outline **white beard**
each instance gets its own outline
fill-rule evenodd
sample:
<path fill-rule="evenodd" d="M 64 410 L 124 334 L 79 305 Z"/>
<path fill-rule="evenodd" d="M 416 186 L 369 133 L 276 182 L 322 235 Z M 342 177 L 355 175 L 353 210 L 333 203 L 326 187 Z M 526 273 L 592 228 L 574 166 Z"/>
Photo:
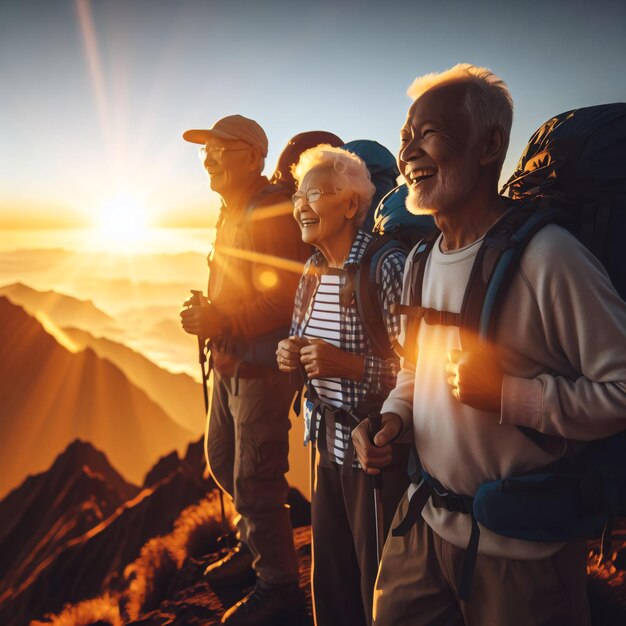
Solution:
<path fill-rule="evenodd" d="M 436 213 L 443 207 L 448 206 L 469 193 L 474 185 L 467 167 L 462 167 L 463 163 L 461 161 L 458 168 L 447 167 L 439 170 L 435 176 L 437 180 L 434 187 L 427 191 L 420 185 L 409 185 L 406 207 L 409 212 L 415 215 L 431 215 Z M 423 182 L 427 184 L 432 179 Z"/>

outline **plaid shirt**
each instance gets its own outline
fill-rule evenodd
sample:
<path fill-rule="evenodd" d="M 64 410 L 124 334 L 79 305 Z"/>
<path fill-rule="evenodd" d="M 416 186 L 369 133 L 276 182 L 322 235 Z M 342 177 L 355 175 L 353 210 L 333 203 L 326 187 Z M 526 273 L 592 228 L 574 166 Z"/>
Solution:
<path fill-rule="evenodd" d="M 373 348 L 358 314 L 356 303 L 340 304 L 340 348 L 344 351 L 365 356 L 363 377 L 359 382 L 345 378 L 340 378 L 344 402 L 340 407 L 356 417 L 359 405 L 376 397 L 386 397 L 395 384 L 400 360 L 395 358 L 385 360 L 373 355 Z M 385 257 L 381 264 L 381 281 L 382 311 L 390 341 L 395 340 L 400 332 L 400 316 L 391 314 L 388 309 L 393 302 L 400 302 L 402 290 L 402 278 L 407 254 L 395 249 Z M 315 293 L 319 284 L 319 274 L 323 274 L 327 266 L 324 256 L 317 250 L 307 263 L 297 291 L 290 335 L 301 336 L 305 330 L 310 316 Z M 347 449 L 350 435 L 350 426 L 337 422 L 333 425 L 327 423 L 327 448 L 332 460 L 342 464 Z M 348 280 L 348 267 L 357 265 L 373 237 L 359 230 L 344 266 L 346 272 L 340 274 L 341 288 L 345 287 Z M 305 423 L 305 445 L 310 439 L 310 423 Z M 319 415 L 313 417 L 315 432 L 319 427 Z"/>

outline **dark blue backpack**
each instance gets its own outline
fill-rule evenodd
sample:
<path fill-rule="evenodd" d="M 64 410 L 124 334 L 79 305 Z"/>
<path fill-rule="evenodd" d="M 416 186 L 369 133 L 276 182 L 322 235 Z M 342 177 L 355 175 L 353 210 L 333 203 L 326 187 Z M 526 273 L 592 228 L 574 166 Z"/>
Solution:
<path fill-rule="evenodd" d="M 509 243 L 494 267 L 480 312 L 472 315 L 474 324 L 484 338 L 492 335 L 500 303 L 505 296 L 508 278 L 533 235 L 547 223 L 558 222 L 568 228 L 604 265 L 618 293 L 626 300 L 626 255 L 623 250 L 626 237 L 626 103 L 617 103 L 584 108 L 564 113 L 549 120 L 532 136 L 513 175 L 504 187 L 512 198 L 519 202 L 523 218 L 508 237 Z M 475 497 L 475 513 L 479 522 L 501 534 L 533 540 L 563 540 L 597 534 L 604 530 L 603 553 L 609 551 L 611 526 L 615 517 L 626 516 L 626 431 L 585 445 L 551 471 L 484 484 Z M 538 438 L 531 431 L 524 433 L 538 443 L 547 442 L 545 434 Z"/>
<path fill-rule="evenodd" d="M 513 275 L 528 244 L 534 235 L 547 224 L 558 223 L 568 228 L 604 265 L 619 294 L 626 300 L 626 255 L 623 250 L 626 239 L 626 104 L 619 103 L 584 108 L 564 113 L 549 120 L 531 137 L 514 174 L 504 187 L 509 193 L 509 209 L 487 234 L 476 256 L 459 315 L 421 308 L 421 294 L 426 261 L 437 237 L 430 234 L 413 252 L 410 305 L 398 308 L 408 316 L 405 358 L 414 361 L 417 355 L 408 347 L 415 347 L 420 320 L 430 318 L 430 322 L 460 326 L 463 349 L 471 349 L 477 342 L 493 340 L 500 311 Z M 482 484 L 473 498 L 447 492 L 445 498 L 438 495 L 443 487 L 432 477 L 424 475 L 424 489 L 414 508 L 422 506 L 430 496 L 436 505 L 470 514 L 473 529 L 463 568 L 462 595 L 468 597 L 471 581 L 471 573 L 478 544 L 478 522 L 498 534 L 533 541 L 563 541 L 603 533 L 602 554 L 608 554 L 614 518 L 626 516 L 626 435 L 625 431 L 613 436 L 573 447 L 574 451 L 553 465 L 527 475 L 510 477 Z M 547 451 L 562 448 L 562 439 L 518 426 L 523 434 Z M 401 535 L 409 527 L 412 517 L 394 531 Z"/>
<path fill-rule="evenodd" d="M 626 102 L 583 108 L 560 114 L 543 124 L 531 138 L 518 163 L 516 170 L 502 190 L 515 200 L 538 199 L 545 207 L 560 210 L 566 225 L 577 237 L 603 264 L 622 299 L 626 299 L 626 255 L 624 251 L 624 236 L 626 232 Z"/>

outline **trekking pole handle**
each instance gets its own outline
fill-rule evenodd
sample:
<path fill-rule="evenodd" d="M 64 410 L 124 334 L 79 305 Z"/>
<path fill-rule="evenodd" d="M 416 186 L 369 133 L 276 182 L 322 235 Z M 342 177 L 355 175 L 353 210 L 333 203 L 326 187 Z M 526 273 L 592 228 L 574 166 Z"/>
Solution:
<path fill-rule="evenodd" d="M 198 335 L 198 358 L 203 370 L 203 378 L 204 376 L 204 364 L 207 362 L 207 358 L 205 350 L 207 338 Z M 188 301 L 188 307 L 201 306 L 202 302 L 203 293 L 199 290 L 191 290 L 192 297 Z"/>
<path fill-rule="evenodd" d="M 382 415 L 378 412 L 370 414 L 367 418 L 369 423 L 370 437 L 371 442 L 374 443 L 374 438 L 376 434 L 380 431 L 382 426 L 381 416 Z"/>
<path fill-rule="evenodd" d="M 381 416 L 380 412 L 376 412 L 371 414 L 367 418 L 369 423 L 370 439 L 371 443 L 375 445 L 374 443 L 374 439 L 376 435 L 381 429 L 382 425 Z M 382 472 L 373 476 L 374 487 L 378 488 L 382 487 Z"/>
<path fill-rule="evenodd" d="M 203 295 L 202 291 L 198 290 L 190 290 L 192 296 L 188 301 L 190 307 L 195 306 L 200 306 L 202 303 L 202 299 Z"/>

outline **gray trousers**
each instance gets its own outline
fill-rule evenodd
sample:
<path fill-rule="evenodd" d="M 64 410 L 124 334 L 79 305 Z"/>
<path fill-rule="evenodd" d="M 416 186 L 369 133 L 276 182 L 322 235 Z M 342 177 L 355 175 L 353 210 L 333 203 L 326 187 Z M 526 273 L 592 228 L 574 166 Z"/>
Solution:
<path fill-rule="evenodd" d="M 328 460 L 322 461 L 319 450 L 312 446 L 312 550 L 313 554 L 312 585 L 315 622 L 316 626 L 367 626 L 371 624 L 373 593 L 378 566 L 377 561 L 373 478 L 362 470 L 347 464 L 342 467 Z M 389 528 L 398 503 L 409 483 L 407 472 L 408 445 L 394 445 L 393 463 L 384 470 L 382 494 L 385 532 Z"/>
<path fill-rule="evenodd" d="M 222 377 L 214 369 L 211 403 L 206 434 L 205 447 L 210 471 L 219 485 L 232 499 L 240 518 L 237 524 L 241 539 L 251 550 L 255 558 L 254 567 L 258 577 L 265 582 L 273 584 L 287 584 L 298 580 L 298 563 L 293 542 L 293 534 L 287 502 L 289 486 L 284 476 L 288 469 L 288 433 L 290 426 L 288 414 L 294 393 L 285 374 L 269 371 L 260 378 L 240 378 L 236 395 L 234 378 Z"/>

